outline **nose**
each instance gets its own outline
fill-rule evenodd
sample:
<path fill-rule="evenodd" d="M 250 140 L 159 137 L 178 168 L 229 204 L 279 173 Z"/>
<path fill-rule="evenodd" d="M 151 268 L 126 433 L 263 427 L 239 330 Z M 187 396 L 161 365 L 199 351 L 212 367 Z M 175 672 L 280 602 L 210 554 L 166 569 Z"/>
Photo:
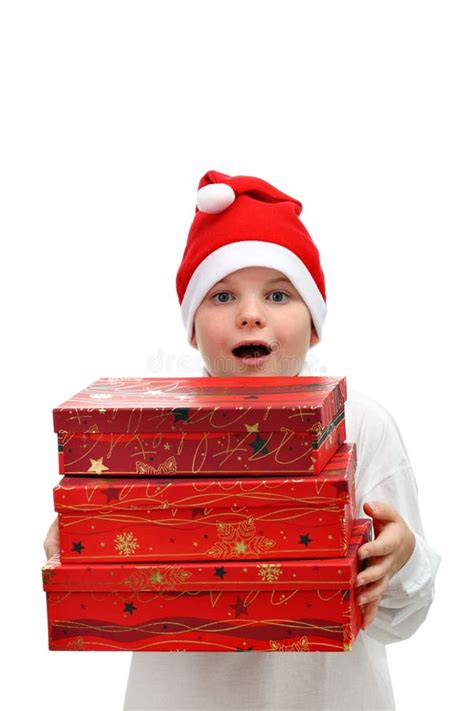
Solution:
<path fill-rule="evenodd" d="M 261 326 L 262 324 L 262 320 L 257 318 L 249 317 L 247 318 L 242 318 L 240 321 L 240 325 L 243 326 L 251 325 L 252 326 Z"/>
<path fill-rule="evenodd" d="M 243 305 L 237 317 L 239 327 L 251 326 L 250 327 L 256 326 L 261 327 L 266 326 L 266 321 L 261 309 L 256 303 L 248 301 Z"/>

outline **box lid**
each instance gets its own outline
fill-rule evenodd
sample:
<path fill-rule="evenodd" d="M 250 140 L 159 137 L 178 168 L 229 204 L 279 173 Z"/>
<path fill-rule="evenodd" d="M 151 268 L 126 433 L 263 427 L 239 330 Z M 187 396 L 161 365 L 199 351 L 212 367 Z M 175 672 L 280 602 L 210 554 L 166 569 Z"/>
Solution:
<path fill-rule="evenodd" d="M 345 377 L 301 376 L 288 377 L 278 376 L 258 377 L 134 378 L 100 378 L 52 411 L 55 432 L 148 432 L 169 431 L 182 432 L 243 431 L 259 423 L 261 432 L 270 432 L 286 426 L 295 431 L 318 433 L 329 425 L 342 410 L 347 396 Z"/>
<path fill-rule="evenodd" d="M 107 479 L 101 479 L 89 477 L 65 476 L 53 490 L 55 508 L 57 512 L 77 513 L 86 511 L 99 513 L 131 510 L 172 509 L 239 506 L 256 507 L 280 505 L 295 506 L 340 506 L 353 501 L 356 460 L 356 443 L 344 443 L 319 474 L 292 479 L 281 476 L 263 479 L 254 477 L 225 479 L 191 477 L 176 479 L 148 478 L 141 480 L 135 477 Z"/>
<path fill-rule="evenodd" d="M 100 564 L 86 565 L 78 563 L 65 564 L 59 561 L 59 553 L 52 557 L 42 569 L 44 590 L 48 592 L 62 592 L 89 591 L 94 592 L 147 591 L 162 592 L 166 591 L 255 590 L 341 589 L 351 587 L 354 583 L 359 565 L 357 549 L 364 541 L 369 539 L 371 528 L 371 519 L 359 519 L 354 521 L 348 555 L 340 558 L 318 559 L 299 559 L 275 561 L 254 560 L 207 562 L 192 563 L 144 564 L 129 563 L 123 564 Z"/>

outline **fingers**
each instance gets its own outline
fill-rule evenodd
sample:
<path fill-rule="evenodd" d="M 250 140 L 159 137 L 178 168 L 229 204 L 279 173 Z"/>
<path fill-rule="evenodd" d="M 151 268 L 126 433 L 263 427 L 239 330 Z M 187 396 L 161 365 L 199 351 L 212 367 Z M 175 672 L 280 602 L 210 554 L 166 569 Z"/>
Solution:
<path fill-rule="evenodd" d="M 59 537 L 58 522 L 58 518 L 56 517 L 48 530 L 43 546 L 46 554 L 47 559 L 51 558 L 54 555 L 59 552 Z"/>
<path fill-rule="evenodd" d="M 44 548 L 46 555 L 47 560 L 48 560 L 54 555 L 59 552 L 59 546 L 56 541 L 47 539 L 44 543 Z"/>
<path fill-rule="evenodd" d="M 358 604 L 363 605 L 381 598 L 383 594 L 387 588 L 389 581 L 389 575 L 385 575 L 380 579 L 373 583 L 362 588 L 357 600 Z"/>
<path fill-rule="evenodd" d="M 364 503 L 363 508 L 365 513 L 375 519 L 386 522 L 391 521 L 398 522 L 403 520 L 399 513 L 394 507 L 387 503 L 378 501 Z"/>
<path fill-rule="evenodd" d="M 358 553 L 359 559 L 376 556 L 387 556 L 399 549 L 403 540 L 403 527 L 398 523 L 394 523 L 386 526 L 374 540 L 360 546 Z"/>
<path fill-rule="evenodd" d="M 384 557 L 380 558 L 372 559 L 371 565 L 359 573 L 356 578 L 355 585 L 356 588 L 361 586 L 370 584 L 382 578 L 390 573 L 390 565 L 388 560 Z"/>
<path fill-rule="evenodd" d="M 377 613 L 380 603 L 380 598 L 370 602 L 366 604 L 363 610 L 363 621 L 362 628 L 365 629 L 373 622 Z"/>
<path fill-rule="evenodd" d="M 365 586 L 361 591 L 357 599 L 357 604 L 361 605 L 363 617 L 363 629 L 373 622 L 377 613 L 382 597 L 388 586 L 390 578 L 388 574 L 387 574 L 375 583 Z"/>
<path fill-rule="evenodd" d="M 364 544 L 358 549 L 358 555 L 361 560 L 370 558 L 369 565 L 357 575 L 355 583 L 358 593 L 357 602 L 361 607 L 363 618 L 363 628 L 372 623 L 376 615 L 383 596 L 388 586 L 391 577 L 409 557 L 415 548 L 416 538 L 396 509 L 389 504 L 378 501 L 364 502 L 363 508 L 364 512 L 372 517 L 375 539 Z"/>

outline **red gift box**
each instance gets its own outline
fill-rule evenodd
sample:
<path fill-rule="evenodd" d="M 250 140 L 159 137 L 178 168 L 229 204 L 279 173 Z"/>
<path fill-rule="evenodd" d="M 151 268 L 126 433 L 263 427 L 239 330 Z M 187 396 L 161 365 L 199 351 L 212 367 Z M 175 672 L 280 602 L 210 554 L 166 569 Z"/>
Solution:
<path fill-rule="evenodd" d="M 358 560 L 357 549 L 370 535 L 371 519 L 360 519 L 354 522 L 349 551 L 347 557 L 319 560 L 243 561 L 166 564 L 100 564 L 92 565 L 60 563 L 57 555 L 43 567 L 43 586 L 47 594 L 49 645 L 51 650 L 204 651 L 349 651 L 361 625 L 361 611 L 355 600 L 355 579 L 364 562 Z"/>
<path fill-rule="evenodd" d="M 271 377 L 214 378 L 101 378 L 54 410 L 54 427 L 58 435 L 60 474 L 120 476 L 134 475 L 159 476 L 181 475 L 218 476 L 319 473 L 345 440 L 344 402 L 347 398 L 345 377 Z"/>
<path fill-rule="evenodd" d="M 212 479 L 107 479 L 64 477 L 54 491 L 55 508 L 59 517 L 60 558 L 62 562 L 101 563 L 128 560 L 136 562 L 158 561 L 255 559 L 335 557 L 346 555 L 355 508 L 355 492 L 356 444 L 343 444 L 321 473 L 297 479 L 280 478 Z"/>

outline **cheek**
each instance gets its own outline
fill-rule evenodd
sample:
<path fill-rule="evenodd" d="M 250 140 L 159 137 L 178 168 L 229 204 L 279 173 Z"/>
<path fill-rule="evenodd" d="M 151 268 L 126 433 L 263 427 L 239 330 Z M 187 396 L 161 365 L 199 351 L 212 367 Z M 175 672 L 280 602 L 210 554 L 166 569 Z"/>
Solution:
<path fill-rule="evenodd" d="M 214 317 L 203 318 L 198 327 L 198 342 L 201 348 L 208 350 L 216 350 L 221 346 L 225 332 L 221 326 L 219 320 Z"/>
<path fill-rule="evenodd" d="M 294 347 L 296 343 L 300 343 L 301 347 L 306 346 L 310 339 L 311 327 L 311 320 L 300 313 L 296 313 L 292 314 L 289 314 L 279 329 L 280 339 L 282 343 Z"/>

